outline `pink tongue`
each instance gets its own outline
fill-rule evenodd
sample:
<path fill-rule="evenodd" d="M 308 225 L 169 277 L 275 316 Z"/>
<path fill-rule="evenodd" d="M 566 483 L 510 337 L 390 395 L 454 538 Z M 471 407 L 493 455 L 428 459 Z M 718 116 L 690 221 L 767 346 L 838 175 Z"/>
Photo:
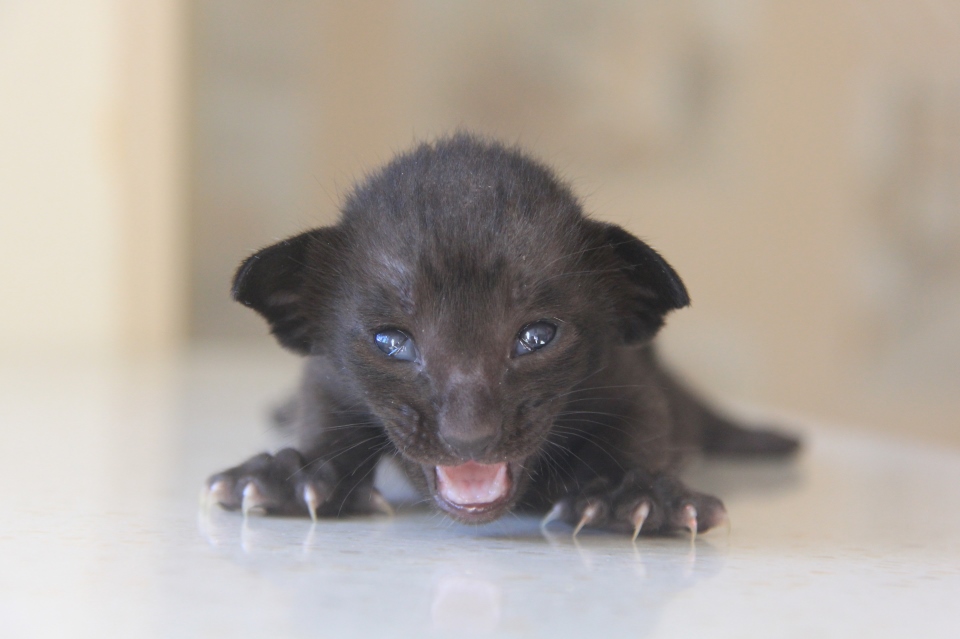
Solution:
<path fill-rule="evenodd" d="M 438 492 L 449 502 L 462 506 L 492 503 L 505 496 L 509 488 L 506 463 L 485 465 L 474 462 L 468 462 L 458 466 L 437 466 Z"/>

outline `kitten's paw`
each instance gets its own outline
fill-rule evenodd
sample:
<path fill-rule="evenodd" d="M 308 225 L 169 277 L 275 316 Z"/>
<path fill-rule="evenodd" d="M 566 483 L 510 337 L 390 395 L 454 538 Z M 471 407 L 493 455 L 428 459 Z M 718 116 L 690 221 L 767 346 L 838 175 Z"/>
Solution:
<path fill-rule="evenodd" d="M 214 475 L 207 480 L 203 501 L 209 504 L 218 504 L 228 510 L 241 510 L 244 515 L 309 515 L 315 519 L 333 495 L 333 486 L 328 478 L 314 474 L 298 451 L 287 447 L 274 455 L 262 453 L 235 467 Z"/>
<path fill-rule="evenodd" d="M 207 481 L 202 494 L 202 501 L 208 505 L 217 504 L 228 510 L 241 510 L 244 515 L 275 515 L 298 516 L 308 515 L 315 520 L 319 517 L 334 517 L 351 514 L 392 513 L 390 505 L 369 482 L 343 481 L 332 467 L 317 460 L 307 462 L 297 450 L 286 448 L 273 455 L 262 453 L 235 467 L 211 476 Z"/>
<path fill-rule="evenodd" d="M 570 495 L 557 502 L 544 521 L 545 525 L 556 520 L 565 521 L 574 527 L 573 535 L 577 535 L 583 528 L 603 528 L 631 534 L 634 539 L 641 534 L 671 534 L 686 530 L 695 535 L 726 523 L 727 515 L 722 502 L 715 497 L 691 491 L 678 480 L 668 475 L 651 476 L 638 470 L 627 474 L 619 485 L 614 486 L 605 479 L 599 479 L 587 485 L 578 493 Z"/>

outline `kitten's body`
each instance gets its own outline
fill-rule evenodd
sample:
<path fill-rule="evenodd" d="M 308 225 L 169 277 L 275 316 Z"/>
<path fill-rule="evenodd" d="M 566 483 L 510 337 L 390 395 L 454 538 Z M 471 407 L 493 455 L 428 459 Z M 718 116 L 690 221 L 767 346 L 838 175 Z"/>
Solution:
<path fill-rule="evenodd" d="M 234 296 L 264 315 L 281 344 L 309 356 L 300 392 L 288 413 L 298 432 L 298 448 L 258 457 L 210 479 L 211 494 L 225 507 L 263 513 L 329 515 L 377 510 L 383 502 L 372 486 L 373 469 L 383 455 L 396 455 L 414 484 L 454 518 L 472 522 L 490 521 L 516 506 L 537 509 L 578 524 L 648 532 L 711 528 L 725 516 L 720 500 L 687 490 L 676 478 L 678 461 L 689 451 L 786 455 L 797 442 L 771 433 L 743 430 L 716 416 L 661 369 L 650 343 L 668 311 L 688 305 L 687 293 L 677 274 L 652 249 L 618 227 L 585 219 L 577 201 L 550 171 L 513 150 L 462 135 L 415 149 L 366 180 L 347 200 L 341 221 L 266 248 L 243 263 L 235 279 Z"/>

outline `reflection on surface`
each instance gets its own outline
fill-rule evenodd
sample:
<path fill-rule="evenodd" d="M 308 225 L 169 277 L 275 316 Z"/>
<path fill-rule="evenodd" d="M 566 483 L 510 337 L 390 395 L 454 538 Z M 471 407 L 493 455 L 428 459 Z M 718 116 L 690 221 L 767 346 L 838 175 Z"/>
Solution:
<path fill-rule="evenodd" d="M 500 588 L 495 582 L 459 574 L 455 574 L 441 577 L 434 592 L 431 609 L 431 615 L 434 627 L 439 630 L 485 634 L 496 630 L 500 622 L 502 593 Z"/>
<path fill-rule="evenodd" d="M 690 541 L 687 537 L 641 539 L 634 545 L 626 536 L 587 531 L 575 538 L 562 529 L 543 533 L 536 518 L 514 518 L 479 527 L 461 526 L 422 510 L 403 510 L 394 518 L 327 520 L 313 524 L 306 520 L 256 517 L 247 518 L 215 508 L 199 512 L 199 530 L 216 560 L 255 569 L 260 577 L 274 585 L 296 623 L 297 635 L 309 636 L 311 628 L 347 627 L 368 632 L 399 626 L 448 635 L 524 634 L 533 629 L 542 634 L 564 633 L 566 613 L 575 607 L 581 623 L 606 628 L 616 619 L 643 618 L 642 626 L 631 627 L 631 636 L 647 636 L 656 629 L 664 607 L 678 593 L 719 572 L 723 562 L 723 537 Z M 369 603 L 376 615 L 357 614 Z"/>

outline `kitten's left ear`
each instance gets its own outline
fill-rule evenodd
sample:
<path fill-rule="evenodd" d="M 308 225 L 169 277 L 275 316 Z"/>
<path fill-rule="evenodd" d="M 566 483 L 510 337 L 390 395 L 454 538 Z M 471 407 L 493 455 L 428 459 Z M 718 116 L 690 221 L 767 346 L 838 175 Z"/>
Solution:
<path fill-rule="evenodd" d="M 306 232 L 269 246 L 248 257 L 239 267 L 233 280 L 232 295 L 235 300 L 253 309 L 266 319 L 274 335 L 283 346 L 301 354 L 310 354 L 322 345 L 316 343 L 317 336 L 324 333 L 323 324 L 329 321 L 332 311 L 331 299 L 338 279 L 337 269 L 340 235 L 337 227 L 325 227 Z"/>
<path fill-rule="evenodd" d="M 634 343 L 651 339 L 664 323 L 664 316 L 670 311 L 688 306 L 691 300 L 681 279 L 671 266 L 652 248 L 619 226 L 589 221 L 589 225 L 600 235 L 601 241 L 610 248 L 614 259 L 626 281 L 621 280 L 613 294 L 625 342 Z"/>

